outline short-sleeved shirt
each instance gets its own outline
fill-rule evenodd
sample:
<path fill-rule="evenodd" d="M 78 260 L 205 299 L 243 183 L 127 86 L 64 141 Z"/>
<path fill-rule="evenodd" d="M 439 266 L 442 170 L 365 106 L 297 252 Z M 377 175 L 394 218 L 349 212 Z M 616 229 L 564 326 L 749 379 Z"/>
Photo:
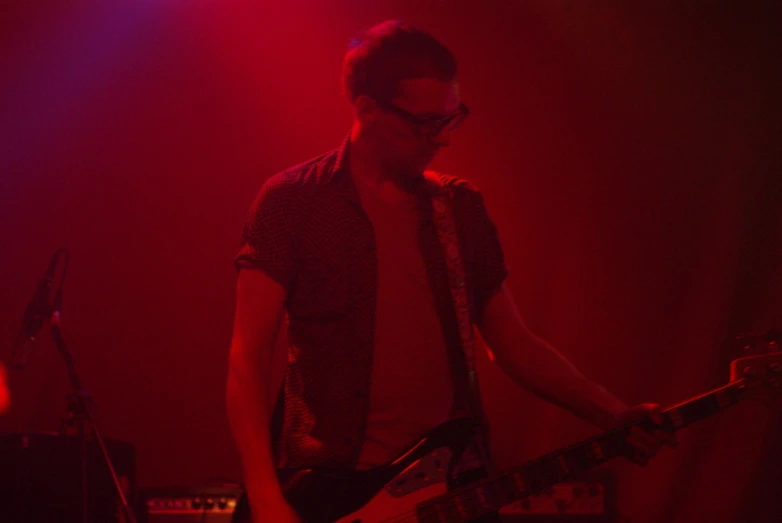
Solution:
<path fill-rule="evenodd" d="M 238 269 L 259 269 L 286 288 L 288 361 L 283 390 L 275 410 L 280 424 L 273 428 L 278 466 L 291 467 L 323 465 L 348 467 L 355 466 L 363 447 L 369 411 L 378 277 L 377 245 L 372 224 L 362 206 L 361 199 L 349 169 L 349 136 L 340 147 L 271 177 L 263 185 L 252 206 L 242 234 L 242 246 L 234 261 Z M 456 406 L 467 405 L 468 385 L 466 367 L 450 292 L 446 263 L 431 211 L 431 196 L 444 192 L 449 198 L 458 235 L 473 323 L 479 323 L 489 300 L 508 276 L 497 231 L 486 210 L 480 193 L 474 185 L 453 176 L 440 175 L 441 185 L 422 183 L 418 196 L 424 217 L 419 224 L 418 242 L 449 357 Z"/>

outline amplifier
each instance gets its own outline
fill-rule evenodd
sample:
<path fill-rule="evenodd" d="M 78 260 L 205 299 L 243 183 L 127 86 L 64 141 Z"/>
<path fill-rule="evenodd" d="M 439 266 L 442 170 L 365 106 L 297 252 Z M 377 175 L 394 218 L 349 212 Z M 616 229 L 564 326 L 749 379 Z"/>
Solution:
<path fill-rule="evenodd" d="M 84 521 L 82 509 L 82 441 L 80 437 L 50 433 L 2 433 L 0 437 L 0 520 L 4 523 L 80 523 Z M 97 443 L 89 439 L 85 444 L 86 458 L 87 520 L 91 522 L 111 523 L 124 521 L 114 485 Z M 135 454 L 133 446 L 128 443 L 105 438 L 106 446 L 116 472 L 127 497 L 132 500 L 135 474 Z"/>
<path fill-rule="evenodd" d="M 238 499 L 241 493 L 240 488 L 208 487 L 197 488 L 183 487 L 150 487 L 139 489 L 138 515 L 139 523 L 230 523 Z"/>

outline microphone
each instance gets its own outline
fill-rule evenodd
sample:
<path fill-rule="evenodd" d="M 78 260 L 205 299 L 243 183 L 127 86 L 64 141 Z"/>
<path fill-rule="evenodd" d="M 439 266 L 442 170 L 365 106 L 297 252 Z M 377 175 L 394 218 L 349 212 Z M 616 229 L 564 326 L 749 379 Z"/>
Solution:
<path fill-rule="evenodd" d="M 43 326 L 44 322 L 52 313 L 52 307 L 49 302 L 51 290 L 60 256 L 65 250 L 60 249 L 54 253 L 44 274 L 37 286 L 34 295 L 27 305 L 20 330 L 13 347 L 10 365 L 17 369 L 24 369 L 27 364 L 27 358 L 32 344 Z"/>

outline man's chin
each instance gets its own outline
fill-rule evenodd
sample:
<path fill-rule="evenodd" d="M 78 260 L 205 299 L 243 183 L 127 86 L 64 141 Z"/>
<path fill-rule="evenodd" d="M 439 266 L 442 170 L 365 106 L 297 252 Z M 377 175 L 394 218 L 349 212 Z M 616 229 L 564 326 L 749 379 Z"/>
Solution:
<path fill-rule="evenodd" d="M 432 163 L 434 158 L 427 158 L 415 163 L 411 170 L 418 175 L 423 175 L 423 172 L 427 170 Z"/>

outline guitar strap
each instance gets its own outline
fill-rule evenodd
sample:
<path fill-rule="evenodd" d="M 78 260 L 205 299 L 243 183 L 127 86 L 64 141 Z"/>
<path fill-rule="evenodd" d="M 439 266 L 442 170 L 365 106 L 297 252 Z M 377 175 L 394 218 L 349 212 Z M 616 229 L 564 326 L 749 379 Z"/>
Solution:
<path fill-rule="evenodd" d="M 450 200 L 450 192 L 445 189 L 441 176 L 432 172 L 427 172 L 427 178 L 438 185 L 439 190 L 432 199 L 433 216 L 439 238 L 445 257 L 452 300 L 456 314 L 461 343 L 466 363 L 469 391 L 469 413 L 478 423 L 475 441 L 478 458 L 486 472 L 491 476 L 494 472 L 490 456 L 487 436 L 488 430 L 487 420 L 483 409 L 475 365 L 475 335 L 470 315 L 470 304 L 465 281 L 465 270 L 460 252 L 458 238 Z"/>

